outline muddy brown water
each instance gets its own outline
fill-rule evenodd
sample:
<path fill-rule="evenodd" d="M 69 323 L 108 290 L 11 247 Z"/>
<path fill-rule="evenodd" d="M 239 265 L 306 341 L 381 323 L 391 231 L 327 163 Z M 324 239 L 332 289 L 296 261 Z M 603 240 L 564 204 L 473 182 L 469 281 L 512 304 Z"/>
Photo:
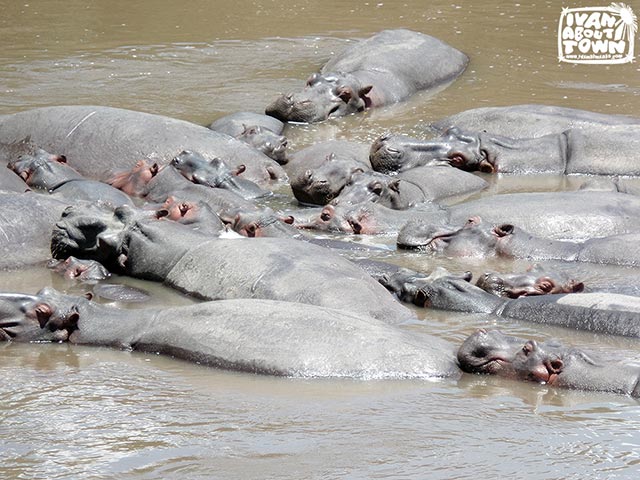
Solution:
<path fill-rule="evenodd" d="M 116 478 L 123 479 L 224 478 L 637 478 L 640 456 L 640 407 L 628 397 L 559 390 L 480 376 L 465 376 L 459 381 L 321 381 L 274 378 L 224 372 L 158 356 L 64 345 L 10 345 L 0 346 L 0 478 Z M 640 115 L 640 70 L 638 63 L 608 66 L 559 64 L 556 51 L 557 23 L 562 7 L 593 6 L 576 2 L 418 1 L 220 1 L 23 0 L 0 2 L 0 115 L 35 107 L 68 104 L 110 105 L 172 116 L 204 124 L 235 110 L 259 111 L 279 92 L 296 87 L 327 58 L 355 38 L 363 38 L 385 28 L 405 27 L 435 35 L 470 55 L 470 67 L 452 86 L 434 96 L 418 95 L 401 104 L 319 125 L 290 127 L 287 132 L 294 150 L 323 139 L 342 138 L 368 142 L 384 131 L 422 135 L 430 121 L 468 108 L 526 103 L 553 104 L 607 113 Z M 424 329 L 457 343 L 479 326 L 496 326 L 508 332 L 540 339 L 553 337 L 607 351 L 613 355 L 640 360 L 640 342 L 476 315 L 421 311 L 422 322 L 409 328 Z M 356 239 L 389 248 L 377 257 L 425 270 L 440 264 L 459 270 L 525 268 L 522 262 L 481 262 L 477 260 L 434 260 L 415 253 L 396 253 L 391 237 Z M 639 294 L 640 271 L 628 268 L 557 265 L 593 288 Z M 27 271 L 0 273 L 0 289 L 33 292 L 47 284 L 72 291 L 83 290 L 38 267 Z M 520 191 L 577 188 L 578 179 L 541 178 L 498 180 L 496 190 Z M 152 293 L 154 304 L 173 305 L 191 301 L 152 283 L 129 282 Z M 640 14 L 640 1 L 627 2 Z"/>

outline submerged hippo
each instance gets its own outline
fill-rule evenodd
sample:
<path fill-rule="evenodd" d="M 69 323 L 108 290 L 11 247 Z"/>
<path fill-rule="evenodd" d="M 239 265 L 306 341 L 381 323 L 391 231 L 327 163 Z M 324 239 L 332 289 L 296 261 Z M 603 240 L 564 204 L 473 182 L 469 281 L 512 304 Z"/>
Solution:
<path fill-rule="evenodd" d="M 137 216 L 135 211 L 126 207 L 111 209 L 81 206 L 68 208 L 56 225 L 51 243 L 53 257 L 61 259 L 73 256 L 97 260 L 111 271 L 162 282 L 183 292 L 205 299 L 258 298 L 301 302 L 362 313 L 391 323 L 400 322 L 415 315 L 399 303 L 365 272 L 345 259 L 327 249 L 296 240 L 269 238 L 214 239 L 174 222 L 166 222 Z"/>
<path fill-rule="evenodd" d="M 536 295 L 513 298 L 502 298 L 487 292 L 469 282 L 466 274 L 461 275 L 446 274 L 433 277 L 407 272 L 403 270 L 390 275 L 387 279 L 380 280 L 403 301 L 422 307 L 462 312 L 495 314 L 500 317 L 594 332 L 640 338 L 640 297 L 602 292 Z"/>
<path fill-rule="evenodd" d="M 172 159 L 170 166 L 176 169 L 183 176 L 188 180 L 196 184 L 203 185 L 213 188 L 225 188 L 247 199 L 263 197 L 271 194 L 271 192 L 262 189 L 255 183 L 237 176 L 245 170 L 244 165 L 241 165 L 236 169 L 232 171 L 221 159 L 217 158 L 208 159 L 196 152 L 189 151 L 185 150 Z"/>
<path fill-rule="evenodd" d="M 262 300 L 223 300 L 180 307 L 158 309 L 122 310 L 92 302 L 83 297 L 65 295 L 47 287 L 34 296 L 11 294 L 0 295 L 0 339 L 19 341 L 68 341 L 75 344 L 98 345 L 163 354 L 209 366 L 252 373 L 296 377 L 341 377 L 362 379 L 459 377 L 459 371 L 455 364 L 453 349 L 444 341 L 425 335 L 410 334 L 364 315 L 305 304 Z"/>
<path fill-rule="evenodd" d="M 554 240 L 535 236 L 510 224 L 492 225 L 482 221 L 481 217 L 473 217 L 459 228 L 443 227 L 441 223 L 428 224 L 420 221 L 408 222 L 399 233 L 397 242 L 398 248 L 411 249 L 415 248 L 452 257 L 479 257 L 496 255 L 511 258 L 521 258 L 531 260 L 558 260 L 619 265 L 636 266 L 640 265 L 640 233 L 622 234 L 599 238 L 592 238 L 582 242 Z"/>
<path fill-rule="evenodd" d="M 468 171 L 479 171 L 487 173 L 541 173 L 639 176 L 640 172 L 640 124 L 602 125 L 597 131 L 585 131 L 574 129 L 535 138 L 512 138 L 476 131 L 462 131 L 457 128 L 451 128 L 438 138 L 424 141 L 401 136 L 384 136 L 375 141 L 371 149 L 370 160 L 374 170 L 385 172 L 402 171 L 424 165 L 447 164 Z"/>
<path fill-rule="evenodd" d="M 263 185 L 286 179 L 286 174 L 277 163 L 239 140 L 192 123 L 163 116 L 102 106 L 61 106 L 34 109 L 0 117 L 0 142 L 12 143 L 29 136 L 32 142 L 45 150 L 66 156 L 69 165 L 90 179 L 106 181 L 118 171 L 130 168 L 141 158 L 152 159 L 160 165 L 165 165 L 180 152 L 187 149 L 199 152 L 209 158 L 220 157 L 232 168 L 245 165 L 243 177 Z"/>
<path fill-rule="evenodd" d="M 20 193 L 30 190 L 25 185 L 23 181 L 6 168 L 10 161 L 22 155 L 29 154 L 33 154 L 38 148 L 26 139 L 10 144 L 0 142 L 0 191 Z"/>
<path fill-rule="evenodd" d="M 44 190 L 53 195 L 67 200 L 101 201 L 108 202 L 115 206 L 126 205 L 133 205 L 132 200 L 123 192 L 105 183 L 87 179 L 74 169 L 67 165 L 66 157 L 59 155 L 53 155 L 41 149 L 36 149 L 31 153 L 23 154 L 10 160 L 7 166 L 16 174 L 30 187 L 34 189 Z"/>
<path fill-rule="evenodd" d="M 481 329 L 466 339 L 460 348 L 457 355 L 459 365 L 465 372 L 498 375 L 504 377 L 547 384 L 554 387 L 614 393 L 640 397 L 640 365 L 607 359 L 599 355 L 576 348 L 565 346 L 555 341 L 537 342 L 503 334 L 497 330 L 487 330 Z"/>
<path fill-rule="evenodd" d="M 312 123 L 363 111 L 368 108 L 383 106 L 403 100 L 420 90 L 432 90 L 452 81 L 464 71 L 468 62 L 466 55 L 436 38 L 420 33 L 402 29 L 383 31 L 368 39 L 356 43 L 328 61 L 319 72 L 309 78 L 302 92 L 283 95 L 266 108 L 266 114 L 284 121 L 305 122 Z"/>
<path fill-rule="evenodd" d="M 209 125 L 210 129 L 232 136 L 246 143 L 283 165 L 287 163 L 287 157 L 286 150 L 288 143 L 287 139 L 282 134 L 284 128 L 284 124 L 275 118 L 270 116 L 248 112 L 236 112 L 236 113 L 225 116 L 215 121 Z"/>

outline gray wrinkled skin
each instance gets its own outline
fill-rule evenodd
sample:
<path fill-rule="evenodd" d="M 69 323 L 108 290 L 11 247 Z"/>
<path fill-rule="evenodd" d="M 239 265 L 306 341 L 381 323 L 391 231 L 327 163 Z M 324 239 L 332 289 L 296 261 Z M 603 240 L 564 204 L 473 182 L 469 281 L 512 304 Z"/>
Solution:
<path fill-rule="evenodd" d="M 451 82 L 465 70 L 468 60 L 467 56 L 438 39 L 420 33 L 402 29 L 383 31 L 368 39 L 356 43 L 331 59 L 324 65 L 319 74 L 312 75 L 301 92 L 282 95 L 266 108 L 266 113 L 283 121 L 314 123 L 362 111 L 371 107 L 378 107 L 400 101 L 421 90 L 430 90 Z"/>
<path fill-rule="evenodd" d="M 182 307 L 128 311 L 96 304 L 85 299 L 62 294 L 47 287 L 34 298 L 48 305 L 52 314 L 43 321 L 44 330 L 52 331 L 76 344 L 98 345 L 163 354 L 215 367 L 254 373 L 298 377 L 342 377 L 364 379 L 459 377 L 459 372 L 453 360 L 453 350 L 449 344 L 433 337 L 407 333 L 364 315 L 310 305 L 266 300 L 223 300 Z M 30 341 L 31 337 L 18 332 L 13 338 L 17 341 Z"/>
<path fill-rule="evenodd" d="M 515 379 L 546 383 L 555 387 L 622 394 L 636 397 L 640 397 L 640 366 L 628 363 L 601 358 L 593 353 L 588 353 L 577 348 L 565 346 L 553 340 L 540 343 L 534 341 L 506 335 L 497 330 L 488 330 L 481 329 L 466 339 L 460 348 L 457 355 L 459 365 L 465 371 L 471 373 L 492 374 Z"/>

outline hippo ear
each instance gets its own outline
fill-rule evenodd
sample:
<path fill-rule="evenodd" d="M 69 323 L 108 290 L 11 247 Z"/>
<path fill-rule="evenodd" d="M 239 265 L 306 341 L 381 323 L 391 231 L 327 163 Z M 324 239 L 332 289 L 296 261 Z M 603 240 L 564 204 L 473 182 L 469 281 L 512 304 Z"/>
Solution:
<path fill-rule="evenodd" d="M 232 174 L 235 176 L 237 176 L 241 174 L 246 171 L 246 166 L 243 164 L 239 164 L 233 171 L 232 169 Z"/>
<path fill-rule="evenodd" d="M 354 95 L 353 91 L 350 87 L 346 86 L 341 86 L 336 89 L 336 96 L 340 98 L 343 102 L 348 103 L 350 102 Z"/>
<path fill-rule="evenodd" d="M 317 73 L 313 73 L 308 79 L 306 83 L 307 86 L 311 86 L 315 84 L 319 81 L 320 77 L 321 76 Z"/>
<path fill-rule="evenodd" d="M 40 326 L 40 328 L 44 328 L 49 320 L 53 313 L 53 309 L 48 303 L 40 302 L 26 313 L 31 316 L 36 318 Z"/>
<path fill-rule="evenodd" d="M 565 288 L 570 293 L 578 293 L 583 291 L 584 289 L 584 283 L 582 282 L 577 282 L 573 280 L 571 280 Z"/>
<path fill-rule="evenodd" d="M 393 191 L 394 192 L 399 194 L 399 189 L 400 181 L 399 179 L 395 179 L 388 184 L 389 189 Z"/>
<path fill-rule="evenodd" d="M 369 94 L 372 89 L 372 85 L 369 85 L 359 89 L 358 94 L 359 98 L 362 99 L 365 105 L 365 108 L 370 108 L 372 103 L 371 99 L 367 96 Z"/>
<path fill-rule="evenodd" d="M 369 184 L 369 190 L 376 195 L 380 196 L 382 194 L 384 187 L 383 189 L 383 184 L 379 181 L 374 181 Z"/>

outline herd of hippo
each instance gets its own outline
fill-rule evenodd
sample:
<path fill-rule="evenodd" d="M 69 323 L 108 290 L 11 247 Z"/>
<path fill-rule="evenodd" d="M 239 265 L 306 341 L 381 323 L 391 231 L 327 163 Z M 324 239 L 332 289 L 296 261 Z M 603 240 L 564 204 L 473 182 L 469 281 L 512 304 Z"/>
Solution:
<path fill-rule="evenodd" d="M 355 249 L 376 249 L 348 241 L 354 235 L 393 234 L 399 249 L 413 249 L 435 257 L 496 257 L 597 263 L 633 267 L 640 266 L 640 196 L 634 177 L 640 176 L 640 118 L 601 114 L 567 108 L 533 105 L 473 109 L 432 123 L 422 140 L 387 133 L 368 145 L 344 141 L 323 142 L 292 153 L 283 132 L 297 127 L 290 122 L 319 122 L 400 101 L 417 92 L 440 90 L 464 72 L 469 58 L 437 38 L 406 30 L 387 30 L 355 44 L 335 56 L 309 78 L 301 91 L 282 95 L 266 108 L 266 115 L 239 111 L 204 127 L 172 118 L 103 106 L 62 106 L 41 108 L 0 116 L 0 158 L 7 168 L 0 169 L 0 269 L 6 270 L 48 263 L 57 272 L 81 282 L 101 282 L 112 273 L 159 282 L 202 301 L 191 306 L 126 310 L 46 287 L 36 294 L 0 293 L 0 340 L 35 342 L 67 342 L 161 353 L 207 365 L 256 373 L 301 377 L 404 378 L 458 378 L 462 372 L 492 374 L 562 387 L 640 396 L 640 366 L 548 340 L 543 342 L 509 336 L 497 330 L 480 329 L 456 348 L 447 341 L 404 325 L 418 318 L 403 302 L 426 308 L 479 313 L 613 335 L 640 337 L 640 298 L 620 292 L 591 291 L 572 277 L 534 268 L 522 274 L 488 271 L 473 284 L 470 272 L 455 273 L 439 268 L 427 273 L 347 254 Z M 575 191 L 487 194 L 489 174 L 586 174 L 584 188 Z M 269 201 L 287 191 L 296 199 L 283 210 Z M 344 240 L 317 235 L 316 231 L 342 232 Z M 130 291 L 114 292 L 123 301 Z"/>

